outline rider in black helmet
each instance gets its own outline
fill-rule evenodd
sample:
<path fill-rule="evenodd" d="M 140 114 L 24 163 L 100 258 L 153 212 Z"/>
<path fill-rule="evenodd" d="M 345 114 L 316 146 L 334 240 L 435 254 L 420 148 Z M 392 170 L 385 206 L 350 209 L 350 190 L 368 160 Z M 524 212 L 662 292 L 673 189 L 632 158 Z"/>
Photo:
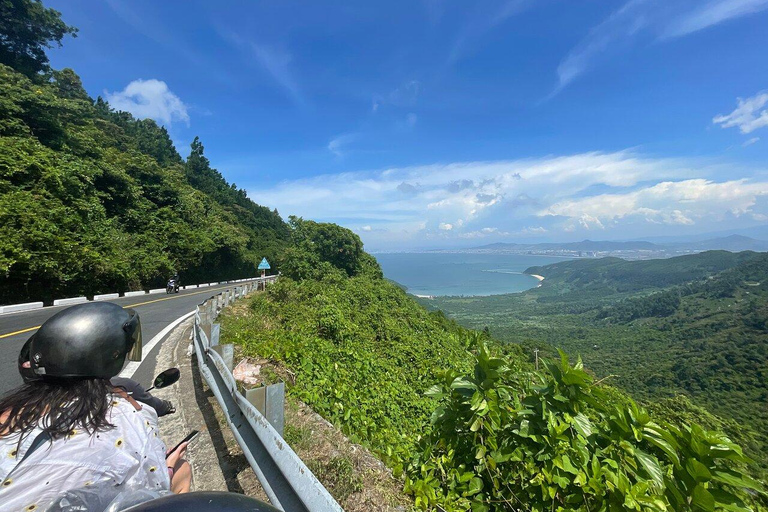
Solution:
<path fill-rule="evenodd" d="M 46 321 L 30 339 L 27 346 L 28 354 L 19 357 L 29 361 L 29 368 L 24 370 L 26 383 L 0 399 L 0 454 L 8 454 L 0 459 L 0 508 L 12 510 L 43 510 L 61 492 L 77 486 L 107 484 L 111 490 L 136 483 L 158 489 L 188 489 L 191 472 L 179 462 L 181 455 L 177 450 L 166 459 L 165 447 L 158 435 L 157 416 L 152 409 L 142 407 L 122 390 L 116 389 L 109 380 L 120 372 L 126 360 L 141 360 L 141 326 L 139 316 L 135 311 L 106 302 L 81 304 L 61 311 Z M 173 481 L 167 467 L 178 469 Z"/>
<path fill-rule="evenodd" d="M 175 408 L 170 400 L 164 400 L 153 396 L 138 382 L 132 379 L 116 376 L 109 380 L 114 387 L 122 389 L 135 400 L 148 405 L 154 409 L 159 417 L 177 412 Z M 18 363 L 17 367 L 22 379 L 26 383 L 33 382 L 41 379 L 31 367 L 30 358 L 30 346 L 33 338 L 29 338 L 19 353 Z"/>
<path fill-rule="evenodd" d="M 141 322 L 138 313 L 131 309 L 125 309 L 115 304 L 107 302 L 94 302 L 71 307 L 61 311 L 46 321 L 29 340 L 30 374 L 38 378 L 95 378 L 108 379 L 119 374 L 127 358 L 132 361 L 141 361 L 142 349 Z"/>

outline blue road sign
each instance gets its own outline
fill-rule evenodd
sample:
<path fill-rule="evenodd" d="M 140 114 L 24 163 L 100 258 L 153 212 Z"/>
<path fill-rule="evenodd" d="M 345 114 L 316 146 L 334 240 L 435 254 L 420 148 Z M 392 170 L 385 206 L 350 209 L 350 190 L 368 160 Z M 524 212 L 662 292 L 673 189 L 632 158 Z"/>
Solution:
<path fill-rule="evenodd" d="M 258 266 L 258 270 L 267 270 L 272 268 L 266 259 L 267 258 L 263 258 L 259 265 Z"/>

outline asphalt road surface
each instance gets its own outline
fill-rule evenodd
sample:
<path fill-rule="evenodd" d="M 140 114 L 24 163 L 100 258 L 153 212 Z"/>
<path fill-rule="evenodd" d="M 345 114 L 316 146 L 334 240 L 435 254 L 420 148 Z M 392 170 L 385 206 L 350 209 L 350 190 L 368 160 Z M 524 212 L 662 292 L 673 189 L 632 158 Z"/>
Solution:
<path fill-rule="evenodd" d="M 202 288 L 193 288 L 170 295 L 163 293 L 116 299 L 109 301 L 124 307 L 131 307 L 140 314 L 144 346 L 155 336 L 173 321 L 191 311 L 206 299 L 236 285 L 232 283 L 227 285 L 220 285 Z M 71 306 L 55 306 L 24 312 L 0 314 L 0 396 L 23 382 L 17 371 L 17 359 L 22 346 L 44 321 L 58 312 Z M 146 386 L 150 386 L 153 377 L 147 368 L 153 368 L 154 364 L 143 364 L 147 362 L 153 363 L 162 342 L 158 343 L 150 353 L 144 353 L 142 363 L 133 378 Z"/>

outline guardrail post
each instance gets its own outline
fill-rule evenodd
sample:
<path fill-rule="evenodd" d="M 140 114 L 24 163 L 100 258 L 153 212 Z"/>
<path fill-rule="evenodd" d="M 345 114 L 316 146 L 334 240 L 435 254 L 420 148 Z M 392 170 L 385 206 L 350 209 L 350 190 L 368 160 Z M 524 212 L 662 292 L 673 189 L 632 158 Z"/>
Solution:
<path fill-rule="evenodd" d="M 224 362 L 227 369 L 232 373 L 234 366 L 234 344 L 218 344 L 209 348 L 217 353 L 218 353 Z"/>
<path fill-rule="evenodd" d="M 272 385 L 254 387 L 249 389 L 239 383 L 239 387 L 246 400 L 252 404 L 267 420 L 282 438 L 284 432 L 285 390 L 285 385 L 283 381 Z"/>
<path fill-rule="evenodd" d="M 280 435 L 282 438 L 284 429 L 284 412 L 285 390 L 285 385 L 283 381 L 266 387 L 266 406 L 264 415 L 270 423 Z"/>
<path fill-rule="evenodd" d="M 219 345 L 220 335 L 220 329 L 221 327 L 219 323 L 213 323 L 210 328 L 209 345 L 211 347 Z"/>

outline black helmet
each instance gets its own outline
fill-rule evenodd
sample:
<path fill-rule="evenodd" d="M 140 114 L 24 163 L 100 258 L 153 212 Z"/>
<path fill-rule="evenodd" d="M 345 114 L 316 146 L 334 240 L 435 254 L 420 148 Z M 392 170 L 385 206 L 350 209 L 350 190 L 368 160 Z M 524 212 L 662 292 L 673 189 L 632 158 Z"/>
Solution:
<path fill-rule="evenodd" d="M 20 366 L 26 349 L 31 366 L 32 373 L 39 377 L 77 377 L 110 378 L 120 373 L 127 356 L 131 361 L 140 361 L 142 348 L 140 319 L 138 314 L 132 309 L 125 309 L 115 304 L 107 302 L 96 302 L 77 305 L 66 309 L 49 318 L 28 341 L 20 355 Z"/>
<path fill-rule="evenodd" d="M 123 512 L 280 512 L 276 508 L 261 501 L 240 494 L 215 491 L 204 491 L 180 494 L 168 495 L 128 508 Z"/>
<path fill-rule="evenodd" d="M 25 365 L 25 363 L 30 363 L 30 345 L 33 338 L 29 338 L 24 344 L 19 354 L 18 361 L 18 370 L 25 384 L 26 383 L 36 381 L 42 378 L 36 374 L 29 364 Z"/>

